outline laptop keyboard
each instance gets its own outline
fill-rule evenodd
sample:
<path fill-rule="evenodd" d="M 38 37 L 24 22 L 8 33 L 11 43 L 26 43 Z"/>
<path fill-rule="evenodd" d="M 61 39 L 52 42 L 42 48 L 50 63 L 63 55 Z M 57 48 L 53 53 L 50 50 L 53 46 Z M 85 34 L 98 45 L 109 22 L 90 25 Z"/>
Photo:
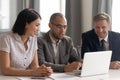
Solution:
<path fill-rule="evenodd" d="M 81 75 L 81 70 L 75 70 L 72 72 L 76 75 Z"/>

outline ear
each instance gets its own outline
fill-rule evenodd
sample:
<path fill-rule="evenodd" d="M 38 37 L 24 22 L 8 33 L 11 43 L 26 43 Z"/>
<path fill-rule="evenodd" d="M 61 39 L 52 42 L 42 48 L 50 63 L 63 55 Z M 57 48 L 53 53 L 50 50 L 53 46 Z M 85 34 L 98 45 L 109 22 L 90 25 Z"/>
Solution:
<path fill-rule="evenodd" d="M 108 24 L 108 30 L 110 30 L 111 26 L 112 25 Z"/>
<path fill-rule="evenodd" d="M 28 28 L 28 25 L 30 24 L 26 23 L 25 28 Z"/>
<path fill-rule="evenodd" d="M 52 25 L 50 22 L 48 25 L 51 30 Z"/>

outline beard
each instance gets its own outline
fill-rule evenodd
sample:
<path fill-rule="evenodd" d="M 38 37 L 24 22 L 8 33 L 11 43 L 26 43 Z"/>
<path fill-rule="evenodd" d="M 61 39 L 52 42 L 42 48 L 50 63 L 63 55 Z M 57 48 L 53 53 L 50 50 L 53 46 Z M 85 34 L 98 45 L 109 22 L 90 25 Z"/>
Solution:
<path fill-rule="evenodd" d="M 59 40 L 63 38 L 65 36 L 62 36 L 58 35 L 53 32 L 51 32 L 52 37 L 57 40 Z"/>
<path fill-rule="evenodd" d="M 53 38 L 58 40 L 61 39 L 59 36 L 54 33 L 52 33 L 52 36 Z"/>

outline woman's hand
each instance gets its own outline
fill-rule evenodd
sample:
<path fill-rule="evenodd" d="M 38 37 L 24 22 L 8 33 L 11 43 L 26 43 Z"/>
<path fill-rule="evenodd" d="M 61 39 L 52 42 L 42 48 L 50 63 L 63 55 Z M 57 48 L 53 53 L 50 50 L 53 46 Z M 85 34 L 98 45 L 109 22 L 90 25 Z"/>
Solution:
<path fill-rule="evenodd" d="M 53 72 L 54 71 L 50 68 L 52 67 L 46 67 L 44 64 L 42 65 L 38 68 L 33 70 L 33 73 L 31 73 L 35 76 L 46 77 L 50 76 Z"/>

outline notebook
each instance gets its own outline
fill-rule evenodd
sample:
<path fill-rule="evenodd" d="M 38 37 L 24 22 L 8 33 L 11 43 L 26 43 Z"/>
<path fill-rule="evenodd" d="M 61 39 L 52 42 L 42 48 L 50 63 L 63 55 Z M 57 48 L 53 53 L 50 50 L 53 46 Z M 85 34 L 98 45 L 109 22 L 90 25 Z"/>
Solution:
<path fill-rule="evenodd" d="M 111 59 L 112 51 L 100 51 L 96 52 L 86 52 L 84 56 L 82 68 L 81 70 L 77 70 L 73 72 L 76 74 L 77 74 L 82 77 L 87 76 L 92 76 L 102 74 L 107 74 L 109 70 L 110 63 Z"/>

